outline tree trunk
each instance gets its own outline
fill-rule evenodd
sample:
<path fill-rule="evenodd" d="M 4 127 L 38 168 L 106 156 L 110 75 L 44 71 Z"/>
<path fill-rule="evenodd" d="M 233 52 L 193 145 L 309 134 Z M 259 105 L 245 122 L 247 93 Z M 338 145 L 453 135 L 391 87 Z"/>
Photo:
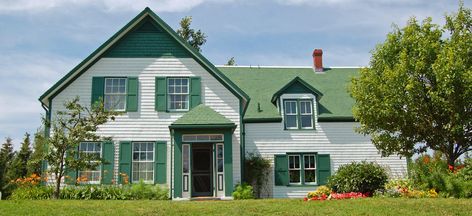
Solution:
<path fill-rule="evenodd" d="M 54 197 L 55 199 L 59 199 L 60 197 L 60 191 L 61 177 L 56 176 L 56 187 L 54 193 Z"/>

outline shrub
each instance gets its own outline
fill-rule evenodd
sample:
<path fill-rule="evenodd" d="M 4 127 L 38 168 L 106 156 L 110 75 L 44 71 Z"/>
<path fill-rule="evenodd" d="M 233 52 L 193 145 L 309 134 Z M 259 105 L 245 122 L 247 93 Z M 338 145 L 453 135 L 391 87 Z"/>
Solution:
<path fill-rule="evenodd" d="M 341 193 L 354 192 L 367 193 L 372 194 L 375 190 L 382 189 L 387 181 L 388 177 L 386 172 L 384 168 L 379 165 L 375 163 L 371 162 L 361 161 L 363 162 L 355 162 L 348 164 L 340 166 L 336 173 L 328 179 L 328 187 L 332 188 L 334 192 Z"/>
<path fill-rule="evenodd" d="M 256 197 L 261 198 L 261 194 L 264 182 L 267 182 L 268 175 L 270 167 L 270 160 L 263 158 L 260 154 L 254 153 L 248 153 L 245 160 L 245 170 L 244 177 L 245 181 L 252 185 L 255 192 Z"/>
<path fill-rule="evenodd" d="M 468 198 L 472 197 L 472 159 L 466 159 L 465 163 L 453 171 L 452 173 L 445 160 L 441 159 L 441 155 L 437 155 L 431 159 L 430 155 L 424 155 L 417 158 L 414 162 L 409 165 L 409 175 L 414 187 L 420 190 L 427 191 L 431 189 L 438 191 L 440 196 L 445 197 Z"/>
<path fill-rule="evenodd" d="M 235 200 L 250 199 L 254 199 L 254 194 L 253 187 L 246 183 L 242 183 L 244 184 L 237 184 L 233 193 L 232 194 L 232 195 Z"/>

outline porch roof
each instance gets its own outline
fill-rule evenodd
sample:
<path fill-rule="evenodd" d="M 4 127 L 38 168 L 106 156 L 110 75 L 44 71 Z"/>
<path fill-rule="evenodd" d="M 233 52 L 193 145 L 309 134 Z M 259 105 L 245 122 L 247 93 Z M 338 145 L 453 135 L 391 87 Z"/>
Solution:
<path fill-rule="evenodd" d="M 209 107 L 201 104 L 192 109 L 174 122 L 168 127 L 173 128 L 189 128 L 193 127 L 197 128 L 202 127 L 208 127 L 233 128 L 237 126 L 230 120 L 221 114 Z"/>

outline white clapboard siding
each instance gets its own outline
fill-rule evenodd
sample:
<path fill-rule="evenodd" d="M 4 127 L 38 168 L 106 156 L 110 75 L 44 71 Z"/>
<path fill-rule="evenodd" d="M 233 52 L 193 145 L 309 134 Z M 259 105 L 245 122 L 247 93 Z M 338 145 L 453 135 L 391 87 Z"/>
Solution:
<path fill-rule="evenodd" d="M 353 130 L 359 124 L 354 122 L 319 122 L 316 126 L 317 130 L 283 130 L 283 123 L 256 123 L 246 124 L 245 148 L 246 152 L 257 152 L 272 161 L 272 167 L 275 154 L 284 154 L 288 152 L 316 152 L 320 154 L 330 154 L 332 174 L 336 171 L 340 165 L 349 163 L 355 161 L 374 161 L 387 168 L 392 178 L 400 178 L 405 176 L 407 171 L 406 159 L 396 156 L 382 157 L 371 142 L 369 137 L 357 133 Z M 269 194 L 264 195 L 271 197 L 302 197 L 306 195 L 306 192 L 314 190 L 315 186 L 307 187 L 296 187 L 274 186 L 274 181 L 273 170 L 271 170 L 268 184 L 273 186 L 272 191 L 268 190 Z"/>
<path fill-rule="evenodd" d="M 91 100 L 92 76 L 119 77 L 138 77 L 139 81 L 139 101 L 138 112 L 129 112 L 117 117 L 114 122 L 109 122 L 101 126 L 99 130 L 99 135 L 112 137 L 115 142 L 115 178 L 117 178 L 118 167 L 119 141 L 166 141 L 168 145 L 168 159 L 167 164 L 171 165 L 171 147 L 169 125 L 184 114 L 183 112 L 176 113 L 156 112 L 154 107 L 155 91 L 155 77 L 159 76 L 170 77 L 168 76 L 186 77 L 197 76 L 201 77 L 202 93 L 202 103 L 210 107 L 225 116 L 237 125 L 232 138 L 233 142 L 233 181 L 235 184 L 240 181 L 240 128 L 239 99 L 202 67 L 193 58 L 102 58 L 54 98 L 52 102 L 52 107 L 53 119 L 56 111 L 64 109 L 63 104 L 65 101 L 73 99 L 75 96 L 79 96 L 81 104 L 90 106 Z M 168 165 L 168 182 L 170 182 L 171 170 Z"/>

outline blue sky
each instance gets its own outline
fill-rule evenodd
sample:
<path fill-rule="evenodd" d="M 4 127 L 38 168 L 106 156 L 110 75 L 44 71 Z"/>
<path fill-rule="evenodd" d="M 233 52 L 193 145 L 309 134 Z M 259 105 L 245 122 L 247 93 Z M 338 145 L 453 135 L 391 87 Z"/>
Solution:
<path fill-rule="evenodd" d="M 323 48 L 325 66 L 368 66 L 370 52 L 376 45 L 384 40 L 393 23 L 403 26 L 412 15 L 421 20 L 429 16 L 437 23 L 444 24 L 444 14 L 457 11 L 458 1 L 454 0 L 275 0 L 84 0 L 2 0 L 0 5 L 0 89 L 0 140 L 8 136 L 13 138 L 14 145 L 18 147 L 25 132 L 34 133 L 40 125 L 40 118 L 44 112 L 37 99 L 40 95 L 148 5 L 153 11 L 176 30 L 179 20 L 185 16 L 193 16 L 192 26 L 201 30 L 207 34 L 209 40 L 203 47 L 203 54 L 216 65 L 223 64 L 233 55 L 238 65 L 278 65 L 311 66 L 311 53 L 314 48 Z M 470 8 L 472 4 L 472 0 L 465 0 L 465 5 Z"/>

